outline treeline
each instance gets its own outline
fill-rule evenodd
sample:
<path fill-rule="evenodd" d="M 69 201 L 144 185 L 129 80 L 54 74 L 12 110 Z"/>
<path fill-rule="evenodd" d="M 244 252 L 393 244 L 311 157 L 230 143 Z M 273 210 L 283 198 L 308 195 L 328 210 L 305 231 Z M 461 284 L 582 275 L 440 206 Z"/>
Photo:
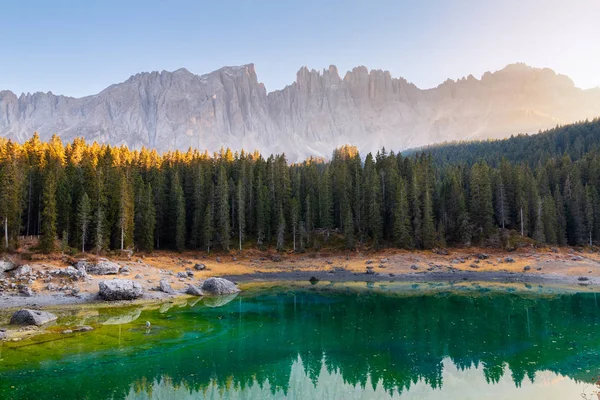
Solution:
<path fill-rule="evenodd" d="M 600 206 L 598 195 L 600 172 L 600 153 L 594 149 L 574 161 L 567 155 L 553 156 L 533 167 L 525 163 L 511 163 L 503 158 L 495 168 L 484 162 L 436 165 L 431 154 L 421 153 L 407 157 L 383 150 L 362 160 L 355 148 L 348 146 L 335 150 L 330 161 L 310 159 L 300 164 L 289 165 L 284 155 L 271 156 L 266 159 L 257 153 L 233 153 L 228 149 L 212 155 L 192 150 L 161 155 L 152 150 L 131 151 L 127 148 L 85 143 L 81 138 L 65 145 L 56 136 L 44 144 L 36 134 L 23 145 L 7 140 L 0 142 L 0 217 L 3 223 L 4 248 L 16 249 L 19 235 L 40 235 L 40 250 L 51 252 L 59 247 L 99 252 L 112 249 L 183 249 L 226 250 L 253 247 L 301 250 L 321 247 L 333 237 L 349 249 L 363 246 L 429 249 L 438 246 L 467 246 L 471 245 L 510 246 L 514 237 L 528 237 L 539 244 L 582 245 L 600 240 Z"/>
<path fill-rule="evenodd" d="M 573 161 L 579 160 L 591 151 L 600 151 L 600 118 L 594 120 L 561 126 L 532 135 L 521 134 L 502 140 L 489 140 L 447 143 L 428 146 L 420 149 L 405 151 L 404 155 L 413 155 L 419 152 L 431 153 L 437 166 L 443 166 L 464 163 L 468 165 L 484 160 L 491 166 L 497 167 L 504 158 L 511 163 L 525 163 L 531 167 L 546 163 L 551 158 L 568 154 Z"/>

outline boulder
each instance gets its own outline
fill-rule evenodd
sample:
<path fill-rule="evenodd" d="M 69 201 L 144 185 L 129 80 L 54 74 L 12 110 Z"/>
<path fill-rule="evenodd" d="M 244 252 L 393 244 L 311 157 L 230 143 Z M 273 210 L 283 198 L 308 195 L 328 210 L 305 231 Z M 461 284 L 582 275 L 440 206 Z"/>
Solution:
<path fill-rule="evenodd" d="M 215 295 L 219 295 L 236 293 L 241 290 L 232 282 L 223 278 L 208 278 L 203 284 L 201 289 L 208 294 Z"/>
<path fill-rule="evenodd" d="M 99 296 L 103 299 L 108 301 L 123 300 L 131 300 L 139 298 L 143 295 L 143 288 L 138 282 L 122 279 L 116 279 L 112 280 L 99 281 Z"/>
<path fill-rule="evenodd" d="M 96 264 L 92 264 L 88 263 L 86 267 L 87 273 L 98 275 L 103 275 L 118 274 L 119 270 L 119 265 L 113 262 L 109 261 L 101 261 Z"/>
<path fill-rule="evenodd" d="M 0 272 L 4 272 L 11 271 L 17 268 L 17 265 L 10 261 L 2 260 L 0 262 Z"/>
<path fill-rule="evenodd" d="M 207 265 L 199 263 L 201 264 L 195 264 L 194 267 L 195 270 L 205 270 Z"/>
<path fill-rule="evenodd" d="M 37 310 L 26 309 L 22 309 L 15 312 L 12 316 L 10 322 L 11 325 L 33 325 L 40 326 L 53 321 L 57 319 L 56 315 L 48 312 Z"/>
<path fill-rule="evenodd" d="M 32 268 L 28 265 L 24 265 L 20 266 L 14 270 L 14 276 L 15 278 L 20 279 L 32 273 L 33 272 Z"/>
<path fill-rule="evenodd" d="M 202 296 L 204 295 L 203 291 L 199 288 L 193 285 L 188 285 L 188 286 L 185 293 L 190 295 L 197 296 Z"/>
<path fill-rule="evenodd" d="M 173 294 L 174 292 L 169 282 L 165 279 L 161 279 L 159 283 L 159 290 L 162 292 L 169 294 Z"/>
<path fill-rule="evenodd" d="M 57 270 L 57 275 L 62 276 L 68 277 L 75 280 L 85 280 L 90 277 L 89 276 L 86 271 L 85 267 L 83 267 L 80 265 L 76 267 L 70 266 L 62 270 Z M 76 265 L 79 264 L 78 262 Z"/>
<path fill-rule="evenodd" d="M 28 286 L 23 286 L 19 289 L 19 293 L 23 296 L 27 297 L 31 297 L 34 296 L 34 293 L 32 289 Z"/>
<path fill-rule="evenodd" d="M 505 257 L 504 262 L 508 263 L 512 263 L 516 261 L 511 257 Z"/>

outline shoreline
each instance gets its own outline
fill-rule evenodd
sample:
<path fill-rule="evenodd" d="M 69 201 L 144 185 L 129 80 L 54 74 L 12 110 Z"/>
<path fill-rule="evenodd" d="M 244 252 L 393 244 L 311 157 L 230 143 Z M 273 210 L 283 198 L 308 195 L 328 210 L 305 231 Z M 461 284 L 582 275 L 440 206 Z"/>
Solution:
<path fill-rule="evenodd" d="M 142 285 L 145 294 L 139 301 L 169 301 L 183 296 L 187 285 L 198 285 L 210 276 L 223 277 L 241 285 L 277 282 L 308 282 L 312 277 L 321 282 L 363 282 L 367 283 L 416 282 L 484 282 L 505 284 L 520 283 L 528 284 L 567 285 L 580 288 L 584 291 L 594 290 L 600 283 L 600 253 L 569 248 L 523 249 L 512 252 L 479 248 L 468 248 L 437 251 L 408 251 L 388 249 L 375 252 L 321 252 L 298 254 L 253 251 L 210 255 L 200 252 L 176 253 L 164 251 L 130 257 L 113 257 L 109 259 L 120 267 L 119 273 L 111 275 L 91 275 L 84 281 L 70 280 L 62 278 L 40 278 L 53 270 L 66 268 L 73 263 L 65 262 L 65 257 L 35 255 L 35 260 L 28 263 L 35 275 L 29 279 L 32 294 L 27 297 L 20 294 L 17 288 L 20 281 L 10 277 L 14 272 L 0 273 L 5 289 L 0 291 L 0 311 L 23 307 L 42 308 L 89 304 L 106 305 L 134 305 L 138 301 L 105 302 L 98 297 L 98 283 L 103 280 L 120 279 L 134 280 Z M 161 280 L 167 280 L 174 290 L 173 294 L 163 293 L 156 287 Z M 69 293 L 72 287 L 77 289 L 77 295 Z M 69 290 L 56 289 L 61 284 Z"/>

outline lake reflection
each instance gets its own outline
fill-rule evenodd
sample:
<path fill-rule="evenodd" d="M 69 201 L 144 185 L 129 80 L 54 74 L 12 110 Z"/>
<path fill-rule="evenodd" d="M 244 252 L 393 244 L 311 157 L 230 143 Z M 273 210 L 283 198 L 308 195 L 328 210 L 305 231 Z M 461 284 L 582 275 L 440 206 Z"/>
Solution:
<path fill-rule="evenodd" d="M 426 294 L 423 286 L 397 291 L 391 283 L 385 289 L 344 287 L 277 288 L 243 293 L 235 298 L 156 306 L 152 309 L 97 310 L 84 320 L 96 328 L 93 332 L 71 335 L 43 335 L 32 341 L 4 343 L 0 349 L 0 398 L 77 398 L 100 399 L 112 398 L 309 399 L 388 399 L 504 399 L 509 398 L 578 399 L 587 382 L 600 375 L 600 313 L 594 293 L 513 292 L 504 288 L 490 291 L 477 285 L 468 290 L 436 286 L 436 290 Z M 152 322 L 152 330 L 145 330 L 144 321 Z"/>
<path fill-rule="evenodd" d="M 286 389 L 271 386 L 267 378 L 262 384 L 255 380 L 249 385 L 242 386 L 233 384 L 222 387 L 216 382 L 211 382 L 208 386 L 198 390 L 191 389 L 184 383 L 176 385 L 166 376 L 146 387 L 137 383 L 133 385 L 125 398 L 129 400 L 172 399 L 257 399 L 325 399 L 348 400 L 403 399 L 519 399 L 562 399 L 577 398 L 585 386 L 567 377 L 563 377 L 549 371 L 536 372 L 535 382 L 526 381 L 519 387 L 515 386 L 510 374 L 504 374 L 500 380 L 491 386 L 485 378 L 482 367 L 475 367 L 462 370 L 458 369 L 449 358 L 444 359 L 442 375 L 443 384 L 442 388 L 433 388 L 421 378 L 404 392 L 388 391 L 384 388 L 382 379 L 374 384 L 368 376 L 365 386 L 354 384 L 346 381 L 339 370 L 329 371 L 324 362 L 315 381 L 308 376 L 300 356 L 291 366 L 290 379 Z M 591 387 L 588 393 L 592 393 Z"/>

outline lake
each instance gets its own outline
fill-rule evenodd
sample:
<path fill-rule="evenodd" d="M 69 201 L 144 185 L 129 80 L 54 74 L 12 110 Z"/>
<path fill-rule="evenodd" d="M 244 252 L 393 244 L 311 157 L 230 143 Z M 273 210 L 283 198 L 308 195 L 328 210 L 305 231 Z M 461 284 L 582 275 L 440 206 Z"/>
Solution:
<path fill-rule="evenodd" d="M 119 308 L 78 307 L 63 311 L 55 331 L 24 341 L 0 343 L 0 399 L 10 399 L 384 399 L 580 399 L 583 392 L 591 398 L 595 388 L 592 381 L 600 376 L 600 310 L 595 294 L 582 287 L 581 291 L 522 285 L 489 287 L 482 284 L 331 284 L 252 286 L 238 296 L 185 300 L 170 303 Z M 64 334 L 58 332 L 67 326 L 86 323 L 96 328 L 91 332 Z"/>

